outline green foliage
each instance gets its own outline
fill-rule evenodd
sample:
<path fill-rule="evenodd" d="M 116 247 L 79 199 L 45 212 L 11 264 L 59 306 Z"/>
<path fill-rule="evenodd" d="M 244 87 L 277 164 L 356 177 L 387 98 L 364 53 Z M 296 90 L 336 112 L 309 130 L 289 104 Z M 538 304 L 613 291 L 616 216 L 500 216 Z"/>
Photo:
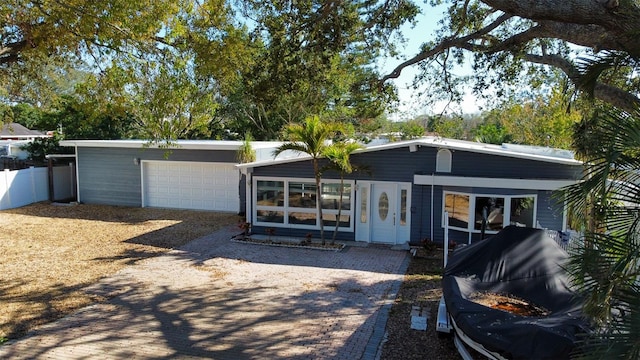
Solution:
<path fill-rule="evenodd" d="M 576 285 L 586 300 L 585 311 L 597 325 L 597 329 L 584 344 L 583 357 L 596 359 L 609 358 L 635 359 L 640 355 L 640 345 L 637 340 L 640 335 L 640 302 L 640 288 L 638 281 L 640 270 L 640 163 L 640 113 L 628 113 L 609 108 L 601 108 L 597 113 L 597 121 L 591 120 L 592 132 L 599 135 L 590 139 L 588 150 L 582 154 L 585 158 L 587 166 L 583 181 L 566 189 L 566 197 L 572 206 L 574 214 L 586 230 L 583 241 L 573 252 L 568 268 Z"/>
<path fill-rule="evenodd" d="M 551 2 L 491 1 L 475 0 L 469 1 L 444 0 L 427 2 L 436 12 L 446 6 L 446 15 L 434 35 L 425 40 L 419 51 L 408 59 L 403 59 L 383 80 L 397 78 L 403 69 L 412 66 L 417 68 L 416 87 L 429 94 L 422 106 L 428 106 L 436 102 L 460 103 L 469 90 L 492 106 L 505 99 L 518 95 L 524 90 L 546 94 L 553 85 L 568 82 L 570 91 L 606 102 L 626 111 L 634 111 L 640 104 L 638 93 L 640 81 L 636 75 L 640 48 L 637 37 L 640 26 L 640 7 L 637 1 L 601 1 Z M 471 65 L 471 71 L 466 71 L 467 63 Z"/>
<path fill-rule="evenodd" d="M 256 153 L 251 144 L 253 138 L 250 132 L 247 132 L 243 141 L 243 143 L 239 148 L 237 154 L 237 158 L 238 162 L 243 163 L 247 163 L 252 162 L 256 160 Z"/>
<path fill-rule="evenodd" d="M 480 124 L 475 130 L 475 141 L 490 144 L 499 144 L 508 143 L 512 142 L 512 135 L 508 133 L 506 129 L 502 125 L 498 124 Z"/>
<path fill-rule="evenodd" d="M 312 0 L 298 1 L 293 5 L 277 0 L 255 0 L 242 3 L 242 11 L 245 16 L 255 21 L 254 37 L 262 40 L 255 43 L 256 60 L 252 67 L 242 74 L 242 82 L 225 99 L 223 114 L 227 116 L 233 131 L 251 126 L 257 139 L 273 139 L 284 124 L 298 122 L 313 114 L 319 114 L 325 119 L 338 122 L 350 122 L 356 126 L 362 121 L 367 122 L 381 114 L 388 103 L 394 99 L 394 91 L 389 85 L 380 85 L 375 67 L 376 55 L 394 51 L 394 43 L 387 40 L 403 23 L 414 18 L 418 9 L 413 3 L 405 1 L 394 1 L 382 3 L 355 0 L 336 2 Z"/>
<path fill-rule="evenodd" d="M 273 153 L 276 156 L 285 151 L 293 151 L 308 154 L 311 158 L 315 177 L 316 189 L 316 207 L 320 224 L 320 235 L 323 245 L 325 244 L 324 233 L 324 223 L 322 214 L 321 197 L 321 183 L 322 170 L 319 165 L 319 159 L 323 157 L 329 146 L 329 140 L 333 139 L 343 128 L 342 124 L 325 122 L 321 121 L 320 116 L 311 116 L 306 118 L 304 122 L 300 124 L 296 123 L 291 123 L 284 128 L 283 135 L 287 142 L 279 146 Z"/>
<path fill-rule="evenodd" d="M 29 152 L 28 159 L 32 161 L 37 165 L 42 165 L 46 163 L 46 155 L 51 154 L 62 154 L 69 153 L 71 149 L 59 146 L 60 136 L 56 134 L 52 137 L 46 138 L 36 138 L 21 147 L 21 149 Z"/>
<path fill-rule="evenodd" d="M 484 114 L 484 124 L 495 124 L 499 131 L 510 136 L 510 141 L 516 143 L 543 146 L 566 149 L 570 149 L 572 144 L 572 135 L 575 124 L 579 122 L 581 117 L 581 112 L 569 108 L 565 97 L 560 90 L 555 89 L 547 96 L 537 95 L 529 99 L 522 97 L 510 99 L 498 107 Z"/>

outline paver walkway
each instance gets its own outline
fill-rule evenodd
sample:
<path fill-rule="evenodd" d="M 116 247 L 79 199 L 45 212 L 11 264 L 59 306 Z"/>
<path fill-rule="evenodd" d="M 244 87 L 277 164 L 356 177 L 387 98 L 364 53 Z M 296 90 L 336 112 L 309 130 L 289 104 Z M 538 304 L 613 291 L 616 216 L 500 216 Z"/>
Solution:
<path fill-rule="evenodd" d="M 180 249 L 129 267 L 91 287 L 88 291 L 107 297 L 108 301 L 85 308 L 69 316 L 41 328 L 26 337 L 0 347 L 0 358 L 25 359 L 173 359 L 177 358 L 240 359 L 373 359 L 382 336 L 387 312 L 396 293 L 408 263 L 407 252 L 378 247 L 348 247 L 339 252 L 304 249 L 270 247 L 229 241 L 236 228 L 231 227 L 190 243 Z"/>

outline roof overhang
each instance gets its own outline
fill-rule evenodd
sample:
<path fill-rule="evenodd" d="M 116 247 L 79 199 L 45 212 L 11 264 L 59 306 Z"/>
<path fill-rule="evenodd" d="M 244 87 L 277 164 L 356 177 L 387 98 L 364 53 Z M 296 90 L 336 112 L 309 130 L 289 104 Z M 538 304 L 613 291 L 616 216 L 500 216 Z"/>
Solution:
<path fill-rule="evenodd" d="M 433 175 L 414 175 L 414 184 L 418 185 L 437 186 L 465 187 L 488 188 L 514 189 L 531 190 L 544 190 L 553 191 L 579 182 L 581 180 L 561 179 L 523 179 L 501 178 L 462 177 Z"/>
<path fill-rule="evenodd" d="M 423 146 L 435 148 L 464 151 L 499 156 L 562 164 L 566 165 L 579 166 L 584 163 L 573 158 L 573 154 L 569 151 L 565 150 L 531 146 L 507 144 L 499 145 L 488 144 L 459 140 L 448 139 L 430 136 L 418 139 L 405 141 L 393 142 L 387 144 L 371 146 L 356 150 L 354 154 L 405 148 L 412 152 Z M 240 168 L 251 168 L 309 160 L 312 158 L 304 153 L 297 157 L 277 158 L 236 165 Z"/>
<path fill-rule="evenodd" d="M 179 140 L 171 142 L 171 144 L 161 143 L 157 143 L 146 140 L 62 140 L 59 145 L 73 147 L 88 147 L 111 148 L 132 148 L 136 149 L 149 148 L 160 148 L 169 150 L 174 149 L 199 150 L 225 150 L 236 151 L 245 143 L 242 141 L 213 140 Z M 261 149 L 274 148 L 283 143 L 279 142 L 268 142 L 256 141 L 250 143 L 255 150 Z"/>

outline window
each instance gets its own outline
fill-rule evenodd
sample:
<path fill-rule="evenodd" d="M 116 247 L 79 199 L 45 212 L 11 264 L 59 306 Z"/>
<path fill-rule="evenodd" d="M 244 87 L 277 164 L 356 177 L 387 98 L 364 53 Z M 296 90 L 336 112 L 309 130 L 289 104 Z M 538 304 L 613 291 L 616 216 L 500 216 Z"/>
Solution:
<path fill-rule="evenodd" d="M 535 211 L 536 195 L 496 195 L 472 194 L 445 192 L 443 209 L 449 213 L 449 226 L 456 229 L 473 232 L 478 232 L 482 230 L 483 219 L 486 217 L 486 226 L 485 230 L 489 232 L 496 232 L 509 225 L 533 227 L 535 223 Z"/>
<path fill-rule="evenodd" d="M 319 229 L 315 181 L 311 179 L 271 179 L 254 177 L 255 203 L 254 218 L 257 224 L 308 229 Z M 337 222 L 341 229 L 353 230 L 352 217 L 353 181 L 345 181 L 342 188 L 343 192 L 341 197 L 340 191 L 341 187 L 339 181 L 326 180 L 321 183 L 321 202 L 323 209 L 323 216 L 325 228 L 334 228 Z M 340 211 L 340 215 L 338 219 L 338 211 Z"/>
<path fill-rule="evenodd" d="M 367 211 L 368 187 L 362 187 L 360 191 L 361 191 L 361 213 L 360 222 L 363 223 L 367 223 L 368 216 Z"/>
<path fill-rule="evenodd" d="M 400 220 L 400 225 L 404 227 L 407 223 L 407 190 L 405 189 L 401 189 L 401 199 Z"/>
<path fill-rule="evenodd" d="M 495 230 L 503 229 L 505 200 L 503 197 L 493 197 L 477 196 L 475 199 L 475 209 L 474 230 L 481 230 L 484 217 L 486 216 L 486 229 Z"/>
<path fill-rule="evenodd" d="M 535 197 L 512 197 L 511 200 L 511 209 L 509 221 L 509 224 L 519 226 L 534 227 L 534 214 L 535 206 L 534 208 L 535 201 Z"/>
<path fill-rule="evenodd" d="M 450 193 L 445 193 L 445 204 L 444 209 L 448 212 L 449 220 L 449 227 L 462 228 L 467 229 L 469 222 L 469 195 Z"/>
<path fill-rule="evenodd" d="M 446 149 L 441 149 L 437 151 L 436 160 L 436 172 L 443 172 L 450 173 L 452 165 L 452 154 L 450 150 Z"/>

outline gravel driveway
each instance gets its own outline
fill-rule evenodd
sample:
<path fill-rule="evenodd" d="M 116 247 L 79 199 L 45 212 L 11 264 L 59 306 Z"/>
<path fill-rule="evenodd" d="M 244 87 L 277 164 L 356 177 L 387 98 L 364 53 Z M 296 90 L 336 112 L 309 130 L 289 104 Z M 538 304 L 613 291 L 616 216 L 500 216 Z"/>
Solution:
<path fill-rule="evenodd" d="M 43 327 L 26 337 L 0 347 L 0 358 L 50 358 L 83 359 L 87 358 L 136 359 L 188 358 L 233 359 L 374 359 L 383 334 L 386 314 L 402 280 L 408 261 L 408 253 L 381 247 L 348 247 L 340 252 L 263 246 L 229 241 L 238 228 L 230 227 L 187 244 L 180 249 L 129 267 L 91 287 L 86 291 L 105 297 L 105 301 Z"/>

